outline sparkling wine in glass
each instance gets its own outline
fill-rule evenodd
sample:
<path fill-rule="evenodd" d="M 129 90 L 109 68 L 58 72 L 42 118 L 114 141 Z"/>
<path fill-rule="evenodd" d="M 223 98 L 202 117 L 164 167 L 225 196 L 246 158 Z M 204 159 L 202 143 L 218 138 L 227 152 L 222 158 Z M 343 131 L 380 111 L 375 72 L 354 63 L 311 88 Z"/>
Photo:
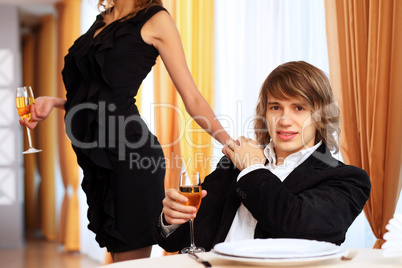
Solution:
<path fill-rule="evenodd" d="M 184 204 L 187 206 L 194 206 L 198 210 L 200 206 L 202 198 L 202 191 L 200 179 L 198 171 L 186 171 L 181 174 L 180 182 L 179 185 L 180 193 L 188 198 L 188 202 Z M 194 237 L 194 227 L 193 223 L 194 219 L 189 219 L 190 229 L 190 246 L 182 249 L 180 253 L 192 253 L 205 252 L 205 248 L 195 246 Z"/>
<path fill-rule="evenodd" d="M 26 118 L 27 118 L 28 121 L 31 120 L 31 105 L 34 104 L 34 96 L 31 87 L 18 87 L 16 91 L 16 101 L 17 111 L 21 119 Z M 29 145 L 29 149 L 23 152 L 23 154 L 35 153 L 43 151 L 40 149 L 35 149 L 32 145 L 31 137 L 29 128 L 27 127 L 26 127 Z"/>

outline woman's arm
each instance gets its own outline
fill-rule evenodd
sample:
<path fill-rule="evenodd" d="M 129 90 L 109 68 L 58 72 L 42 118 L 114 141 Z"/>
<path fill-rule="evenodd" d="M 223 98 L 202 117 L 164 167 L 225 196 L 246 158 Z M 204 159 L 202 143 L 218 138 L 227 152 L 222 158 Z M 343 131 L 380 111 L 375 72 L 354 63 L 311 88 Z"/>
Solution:
<path fill-rule="evenodd" d="M 187 111 L 201 127 L 222 144 L 225 144 L 230 137 L 217 119 L 215 114 L 210 106 L 198 89 L 192 77 L 187 65 L 179 33 L 173 20 L 167 12 L 158 12 L 142 27 L 141 34 L 145 42 L 152 45 L 158 50 L 170 76 L 185 105 Z"/>
<path fill-rule="evenodd" d="M 60 99 L 62 98 L 43 96 L 45 97 L 39 97 L 35 99 L 35 104 L 31 106 L 31 119 L 29 122 L 26 118 L 19 120 L 21 125 L 27 127 L 31 129 L 35 128 L 38 123 L 39 122 L 45 120 L 49 115 L 53 108 L 64 109 L 64 105 L 66 101 L 65 99 Z"/>

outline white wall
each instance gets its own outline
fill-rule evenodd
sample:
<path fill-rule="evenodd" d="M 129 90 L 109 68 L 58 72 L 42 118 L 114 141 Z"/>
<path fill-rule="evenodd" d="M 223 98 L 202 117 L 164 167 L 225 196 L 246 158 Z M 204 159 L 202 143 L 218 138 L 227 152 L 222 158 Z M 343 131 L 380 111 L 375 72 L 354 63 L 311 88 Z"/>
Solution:
<path fill-rule="evenodd" d="M 22 245 L 24 236 L 23 229 L 23 180 L 22 153 L 23 149 L 22 142 L 22 129 L 18 123 L 18 117 L 15 104 L 15 88 L 20 85 L 21 79 L 19 33 L 19 23 L 17 7 L 12 5 L 0 5 L 0 108 L 0 248 L 5 248 L 18 247 Z"/>

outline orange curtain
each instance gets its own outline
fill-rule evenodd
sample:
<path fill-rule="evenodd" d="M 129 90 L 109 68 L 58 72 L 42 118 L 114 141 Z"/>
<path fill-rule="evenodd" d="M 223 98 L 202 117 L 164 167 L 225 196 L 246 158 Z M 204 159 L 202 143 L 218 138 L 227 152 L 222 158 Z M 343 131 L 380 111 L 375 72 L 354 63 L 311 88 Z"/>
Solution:
<path fill-rule="evenodd" d="M 182 0 L 176 2 L 176 11 L 177 25 L 182 38 L 183 46 L 191 73 L 197 86 L 202 94 L 209 104 L 213 107 L 215 83 L 214 78 L 215 71 L 214 64 L 214 49 L 215 45 L 214 38 L 214 0 L 196 0 L 192 1 Z M 185 124 L 180 125 L 184 132 L 184 139 L 181 140 L 181 152 L 187 168 L 198 170 L 202 179 L 211 172 L 210 160 L 213 153 L 213 148 L 211 138 L 208 133 L 201 129 L 198 125 L 185 111 L 184 104 L 180 101 L 182 111 L 184 111 L 185 119 Z"/>
<path fill-rule="evenodd" d="M 372 188 L 371 194 L 364 210 L 373 232 L 377 239 L 374 248 L 380 248 L 384 242 L 383 236 L 386 231 L 385 226 L 393 216 L 402 186 L 401 168 L 402 162 L 402 142 L 399 136 L 402 131 L 402 125 L 400 104 L 402 100 L 402 35 L 402 1 L 396 0 L 383 1 L 379 0 L 362 1 L 358 0 L 349 1 L 327 0 L 325 4 L 327 36 L 331 82 L 340 102 L 343 120 L 342 133 L 340 140 L 341 151 L 346 163 L 360 167 L 367 171 L 371 178 Z"/>
<path fill-rule="evenodd" d="M 55 153 L 56 133 L 55 128 L 56 122 L 56 118 L 53 113 L 35 129 L 36 138 L 35 147 L 41 148 L 43 151 L 37 154 L 38 162 L 38 167 L 41 180 L 39 191 L 41 219 L 41 229 L 46 239 L 50 240 L 54 240 L 57 234 L 56 221 L 55 193 L 56 189 L 55 182 Z M 51 96 L 55 94 L 56 83 L 55 76 L 56 67 L 55 62 L 56 22 L 52 14 L 42 18 L 39 25 L 37 35 L 35 75 L 35 83 L 33 90 L 36 97 L 41 96 Z"/>
<path fill-rule="evenodd" d="M 36 158 L 37 154 L 27 154 L 24 158 L 24 194 L 25 226 L 26 230 L 33 231 L 38 228 L 38 209 L 37 205 L 38 197 L 37 187 L 35 181 L 35 174 L 37 166 Z M 34 57 L 35 53 L 35 34 L 28 34 L 23 36 L 22 56 L 23 74 L 23 84 L 29 86 L 29 85 L 34 86 L 34 80 L 35 61 Z M 24 128 L 25 149 L 28 145 L 27 136 Z M 34 131 L 31 131 L 32 139 L 33 137 Z"/>
<path fill-rule="evenodd" d="M 163 148 L 166 164 L 165 187 L 166 189 L 173 188 L 178 188 L 179 178 L 181 169 L 180 146 L 179 120 L 180 112 L 178 112 L 178 100 L 179 96 L 160 57 L 158 57 L 157 62 L 153 69 L 154 85 L 154 100 L 156 104 L 155 111 L 155 123 L 156 135 Z M 173 18 L 176 20 L 176 0 L 164 0 L 164 6 Z"/>
<path fill-rule="evenodd" d="M 60 166 L 62 179 L 65 191 L 60 218 L 60 229 L 59 242 L 64 244 L 65 251 L 80 251 L 79 209 L 78 192 L 80 183 L 79 174 L 79 169 L 75 154 L 66 135 L 64 125 L 64 113 L 59 112 L 57 115 L 57 126 Z M 58 13 L 58 27 L 57 68 L 57 96 L 61 98 L 65 98 L 65 90 L 61 75 L 61 72 L 64 65 L 64 57 L 67 53 L 69 48 L 80 35 L 80 24 L 81 0 L 64 0 L 56 5 Z"/>

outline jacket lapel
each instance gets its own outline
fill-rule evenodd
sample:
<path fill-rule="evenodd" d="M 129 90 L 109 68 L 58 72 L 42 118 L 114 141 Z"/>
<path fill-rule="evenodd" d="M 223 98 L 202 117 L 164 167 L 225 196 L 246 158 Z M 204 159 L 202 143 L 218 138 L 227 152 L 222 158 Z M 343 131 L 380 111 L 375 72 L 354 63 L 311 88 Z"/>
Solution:
<path fill-rule="evenodd" d="M 322 170 L 330 169 L 335 166 L 340 164 L 335 158 L 333 158 L 329 150 L 324 143 L 319 148 L 315 151 L 300 165 L 296 169 L 292 171 L 284 181 L 284 185 L 293 193 L 298 193 L 304 190 L 310 186 L 316 183 L 316 181 L 312 179 L 316 173 L 321 173 Z M 320 177 L 316 178 L 320 180 Z"/>

